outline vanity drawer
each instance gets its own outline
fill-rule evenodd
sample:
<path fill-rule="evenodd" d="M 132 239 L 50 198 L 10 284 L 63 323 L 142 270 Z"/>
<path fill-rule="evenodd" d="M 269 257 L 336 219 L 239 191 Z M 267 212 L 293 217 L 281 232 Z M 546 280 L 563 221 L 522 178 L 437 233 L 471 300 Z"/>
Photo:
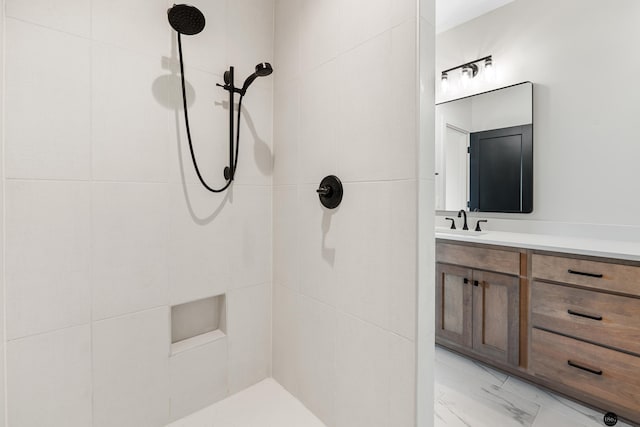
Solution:
<path fill-rule="evenodd" d="M 551 330 L 582 339 L 640 354 L 640 299 L 613 295 L 592 291 L 534 281 L 531 290 L 531 321 L 533 326 Z"/>
<path fill-rule="evenodd" d="M 573 284 L 586 287 L 640 296 L 640 267 L 601 262 L 535 254 L 532 257 L 532 274 L 533 278 Z"/>
<path fill-rule="evenodd" d="M 436 257 L 438 262 L 449 264 L 460 265 L 473 268 L 498 272 L 514 275 L 520 275 L 520 252 L 461 245 L 438 242 L 436 245 Z"/>
<path fill-rule="evenodd" d="M 640 410 L 640 358 L 631 355 L 537 329 L 532 329 L 532 345 L 530 363 L 530 368 L 535 375 L 551 382 L 558 383 L 576 390 L 578 395 L 585 393 L 629 410 L 634 414 L 638 414 Z"/>

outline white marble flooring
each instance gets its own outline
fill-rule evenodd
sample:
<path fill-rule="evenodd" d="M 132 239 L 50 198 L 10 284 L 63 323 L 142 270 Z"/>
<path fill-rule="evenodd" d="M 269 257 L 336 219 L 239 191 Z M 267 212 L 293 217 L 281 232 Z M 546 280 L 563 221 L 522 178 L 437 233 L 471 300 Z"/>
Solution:
<path fill-rule="evenodd" d="M 596 411 L 465 358 L 436 346 L 435 359 L 435 427 L 604 427 L 602 413 Z M 268 379 L 252 387 L 176 422 L 166 427 L 325 427 L 323 423 L 319 420 L 273 379 Z M 618 422 L 617 427 L 630 427 L 626 423 Z"/>
<path fill-rule="evenodd" d="M 436 346 L 435 359 L 435 427 L 556 427 L 604 427 L 603 414 L 555 394 L 532 385 Z M 627 427 L 630 425 L 618 421 L 617 427 Z"/>

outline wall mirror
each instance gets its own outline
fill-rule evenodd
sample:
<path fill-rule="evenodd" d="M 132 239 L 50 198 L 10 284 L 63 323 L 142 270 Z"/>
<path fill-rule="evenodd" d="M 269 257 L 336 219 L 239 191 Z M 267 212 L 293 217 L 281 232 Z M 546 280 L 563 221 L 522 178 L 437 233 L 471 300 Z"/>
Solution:
<path fill-rule="evenodd" d="M 436 105 L 436 118 L 435 159 L 436 211 L 457 211 L 461 209 L 479 212 L 531 213 L 533 209 L 533 85 L 530 81 Z"/>

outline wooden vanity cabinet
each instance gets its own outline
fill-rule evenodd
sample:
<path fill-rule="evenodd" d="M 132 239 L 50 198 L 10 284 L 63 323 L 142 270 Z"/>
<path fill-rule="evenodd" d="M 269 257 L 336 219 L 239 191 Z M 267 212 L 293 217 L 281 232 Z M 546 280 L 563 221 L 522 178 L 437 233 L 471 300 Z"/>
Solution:
<path fill-rule="evenodd" d="M 531 348 L 529 373 L 562 392 L 636 422 L 640 422 L 640 267 L 619 261 L 563 256 L 559 254 L 532 253 L 531 316 Z"/>
<path fill-rule="evenodd" d="M 436 332 L 437 340 L 441 345 L 453 346 L 458 350 L 466 350 L 493 361 L 514 366 L 519 365 L 519 349 L 520 281 L 518 275 L 503 273 L 519 271 L 519 253 L 499 250 L 487 249 L 448 243 L 438 243 L 438 255 L 436 289 Z M 480 270 L 478 262 L 479 258 L 483 262 L 484 266 L 495 271 Z M 472 265 L 456 265 L 457 262 Z"/>
<path fill-rule="evenodd" d="M 635 262 L 444 240 L 438 239 L 436 245 L 436 343 L 462 354 L 600 409 L 604 412 L 612 411 L 623 419 L 640 424 L 640 262 Z"/>

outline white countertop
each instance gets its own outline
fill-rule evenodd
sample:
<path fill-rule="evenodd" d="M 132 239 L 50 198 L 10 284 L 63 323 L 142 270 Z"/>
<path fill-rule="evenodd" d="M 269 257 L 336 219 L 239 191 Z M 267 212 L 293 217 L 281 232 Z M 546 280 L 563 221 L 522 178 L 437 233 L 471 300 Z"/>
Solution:
<path fill-rule="evenodd" d="M 551 235 L 492 231 L 488 231 L 475 235 L 470 231 L 466 234 L 449 234 L 447 228 L 435 228 L 435 238 L 440 239 L 478 243 L 502 246 L 567 253 L 591 256 L 621 259 L 635 261 L 640 261 L 640 242 L 608 240 Z"/>

